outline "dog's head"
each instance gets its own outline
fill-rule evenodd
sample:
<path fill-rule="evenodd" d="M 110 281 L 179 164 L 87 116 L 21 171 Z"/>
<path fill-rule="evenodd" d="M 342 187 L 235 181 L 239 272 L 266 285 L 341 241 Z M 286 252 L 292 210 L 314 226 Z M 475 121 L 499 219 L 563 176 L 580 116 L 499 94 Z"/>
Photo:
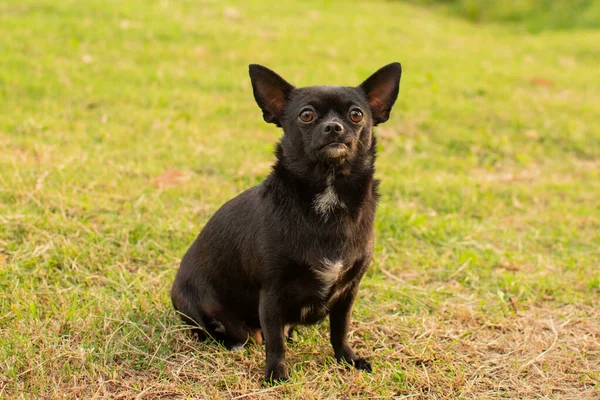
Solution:
<path fill-rule="evenodd" d="M 393 63 L 378 70 L 360 85 L 356 87 L 328 86 L 317 86 L 296 88 L 267 67 L 253 64 L 248 67 L 256 101 L 262 110 L 265 121 L 282 127 L 284 131 L 281 148 L 285 156 L 291 159 L 324 165 L 341 165 L 345 163 L 351 163 L 363 154 L 371 153 L 373 126 L 387 121 L 392 107 L 398 95 L 401 72 L 401 64 Z"/>

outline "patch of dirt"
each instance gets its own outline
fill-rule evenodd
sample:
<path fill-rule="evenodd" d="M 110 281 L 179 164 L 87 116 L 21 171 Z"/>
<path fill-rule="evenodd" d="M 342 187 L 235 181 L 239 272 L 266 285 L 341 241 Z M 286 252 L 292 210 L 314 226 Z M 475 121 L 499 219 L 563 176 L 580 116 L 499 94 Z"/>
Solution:
<path fill-rule="evenodd" d="M 174 169 L 170 169 L 161 174 L 154 179 L 154 186 L 158 188 L 165 188 L 163 187 L 178 185 L 187 181 L 190 179 L 190 174 L 179 171 Z"/>

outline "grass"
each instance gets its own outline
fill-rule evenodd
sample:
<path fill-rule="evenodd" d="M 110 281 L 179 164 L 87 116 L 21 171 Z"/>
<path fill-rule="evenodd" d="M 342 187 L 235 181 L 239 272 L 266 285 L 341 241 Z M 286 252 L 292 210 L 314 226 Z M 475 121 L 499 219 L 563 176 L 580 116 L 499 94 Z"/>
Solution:
<path fill-rule="evenodd" d="M 534 36 L 506 26 L 472 24 L 431 9 L 395 2 L 330 2 L 98 1 L 7 0 L 0 7 L 0 398 L 356 398 L 598 398 L 600 394 L 600 116 L 600 30 L 546 31 Z M 271 67 L 295 84 L 357 84 L 377 68 L 396 59 L 404 64 L 400 98 L 389 122 L 376 130 L 380 140 L 378 167 L 382 195 L 376 223 L 376 255 L 356 303 L 351 341 L 359 352 L 373 360 L 374 375 L 347 370 L 333 361 L 325 324 L 301 329 L 298 340 L 287 348 L 292 381 L 274 388 L 261 385 L 265 349 L 252 345 L 242 353 L 229 352 L 212 343 L 197 343 L 189 336 L 171 308 L 168 292 L 180 258 L 206 221 L 223 202 L 267 176 L 279 130 L 264 123 L 251 94 L 246 64 L 257 62 Z"/>
<path fill-rule="evenodd" d="M 548 30 L 566 30 L 576 28 L 600 28 L 600 1 L 596 0 L 523 0 L 519 1 L 505 0 L 408 0 L 415 3 L 431 5 L 436 4 L 441 9 L 475 22 L 492 22 L 511 23 L 515 27 L 524 28 L 531 32 L 538 32 Z"/>

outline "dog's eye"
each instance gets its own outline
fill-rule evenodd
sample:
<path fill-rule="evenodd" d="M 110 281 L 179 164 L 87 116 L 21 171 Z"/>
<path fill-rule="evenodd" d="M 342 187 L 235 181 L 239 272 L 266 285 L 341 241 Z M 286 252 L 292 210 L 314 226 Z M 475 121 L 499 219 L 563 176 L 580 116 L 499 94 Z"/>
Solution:
<path fill-rule="evenodd" d="M 301 111 L 299 115 L 299 119 L 304 122 L 311 122 L 314 118 L 314 112 L 310 109 L 305 109 Z"/>
<path fill-rule="evenodd" d="M 358 109 L 352 109 L 349 114 L 349 118 L 354 122 L 357 123 L 362 121 L 363 117 L 363 113 Z"/>

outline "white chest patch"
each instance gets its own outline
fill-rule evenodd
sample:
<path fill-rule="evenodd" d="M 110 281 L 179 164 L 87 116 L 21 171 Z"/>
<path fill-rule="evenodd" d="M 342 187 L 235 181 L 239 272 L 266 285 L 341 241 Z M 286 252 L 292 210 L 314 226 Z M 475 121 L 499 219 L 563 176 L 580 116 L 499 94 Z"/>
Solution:
<path fill-rule="evenodd" d="M 313 270 L 317 278 L 321 283 L 323 285 L 320 291 L 321 297 L 325 297 L 333 285 L 337 282 L 341 273 L 343 266 L 342 260 L 333 261 L 326 258 L 321 261 L 322 266 L 318 268 L 314 268 Z"/>
<path fill-rule="evenodd" d="M 323 217 L 327 219 L 329 215 L 334 209 L 339 208 L 345 208 L 345 205 L 339 198 L 333 187 L 333 175 L 330 175 L 327 180 L 327 185 L 326 189 L 322 192 L 316 195 L 313 204 L 315 211 Z"/>

